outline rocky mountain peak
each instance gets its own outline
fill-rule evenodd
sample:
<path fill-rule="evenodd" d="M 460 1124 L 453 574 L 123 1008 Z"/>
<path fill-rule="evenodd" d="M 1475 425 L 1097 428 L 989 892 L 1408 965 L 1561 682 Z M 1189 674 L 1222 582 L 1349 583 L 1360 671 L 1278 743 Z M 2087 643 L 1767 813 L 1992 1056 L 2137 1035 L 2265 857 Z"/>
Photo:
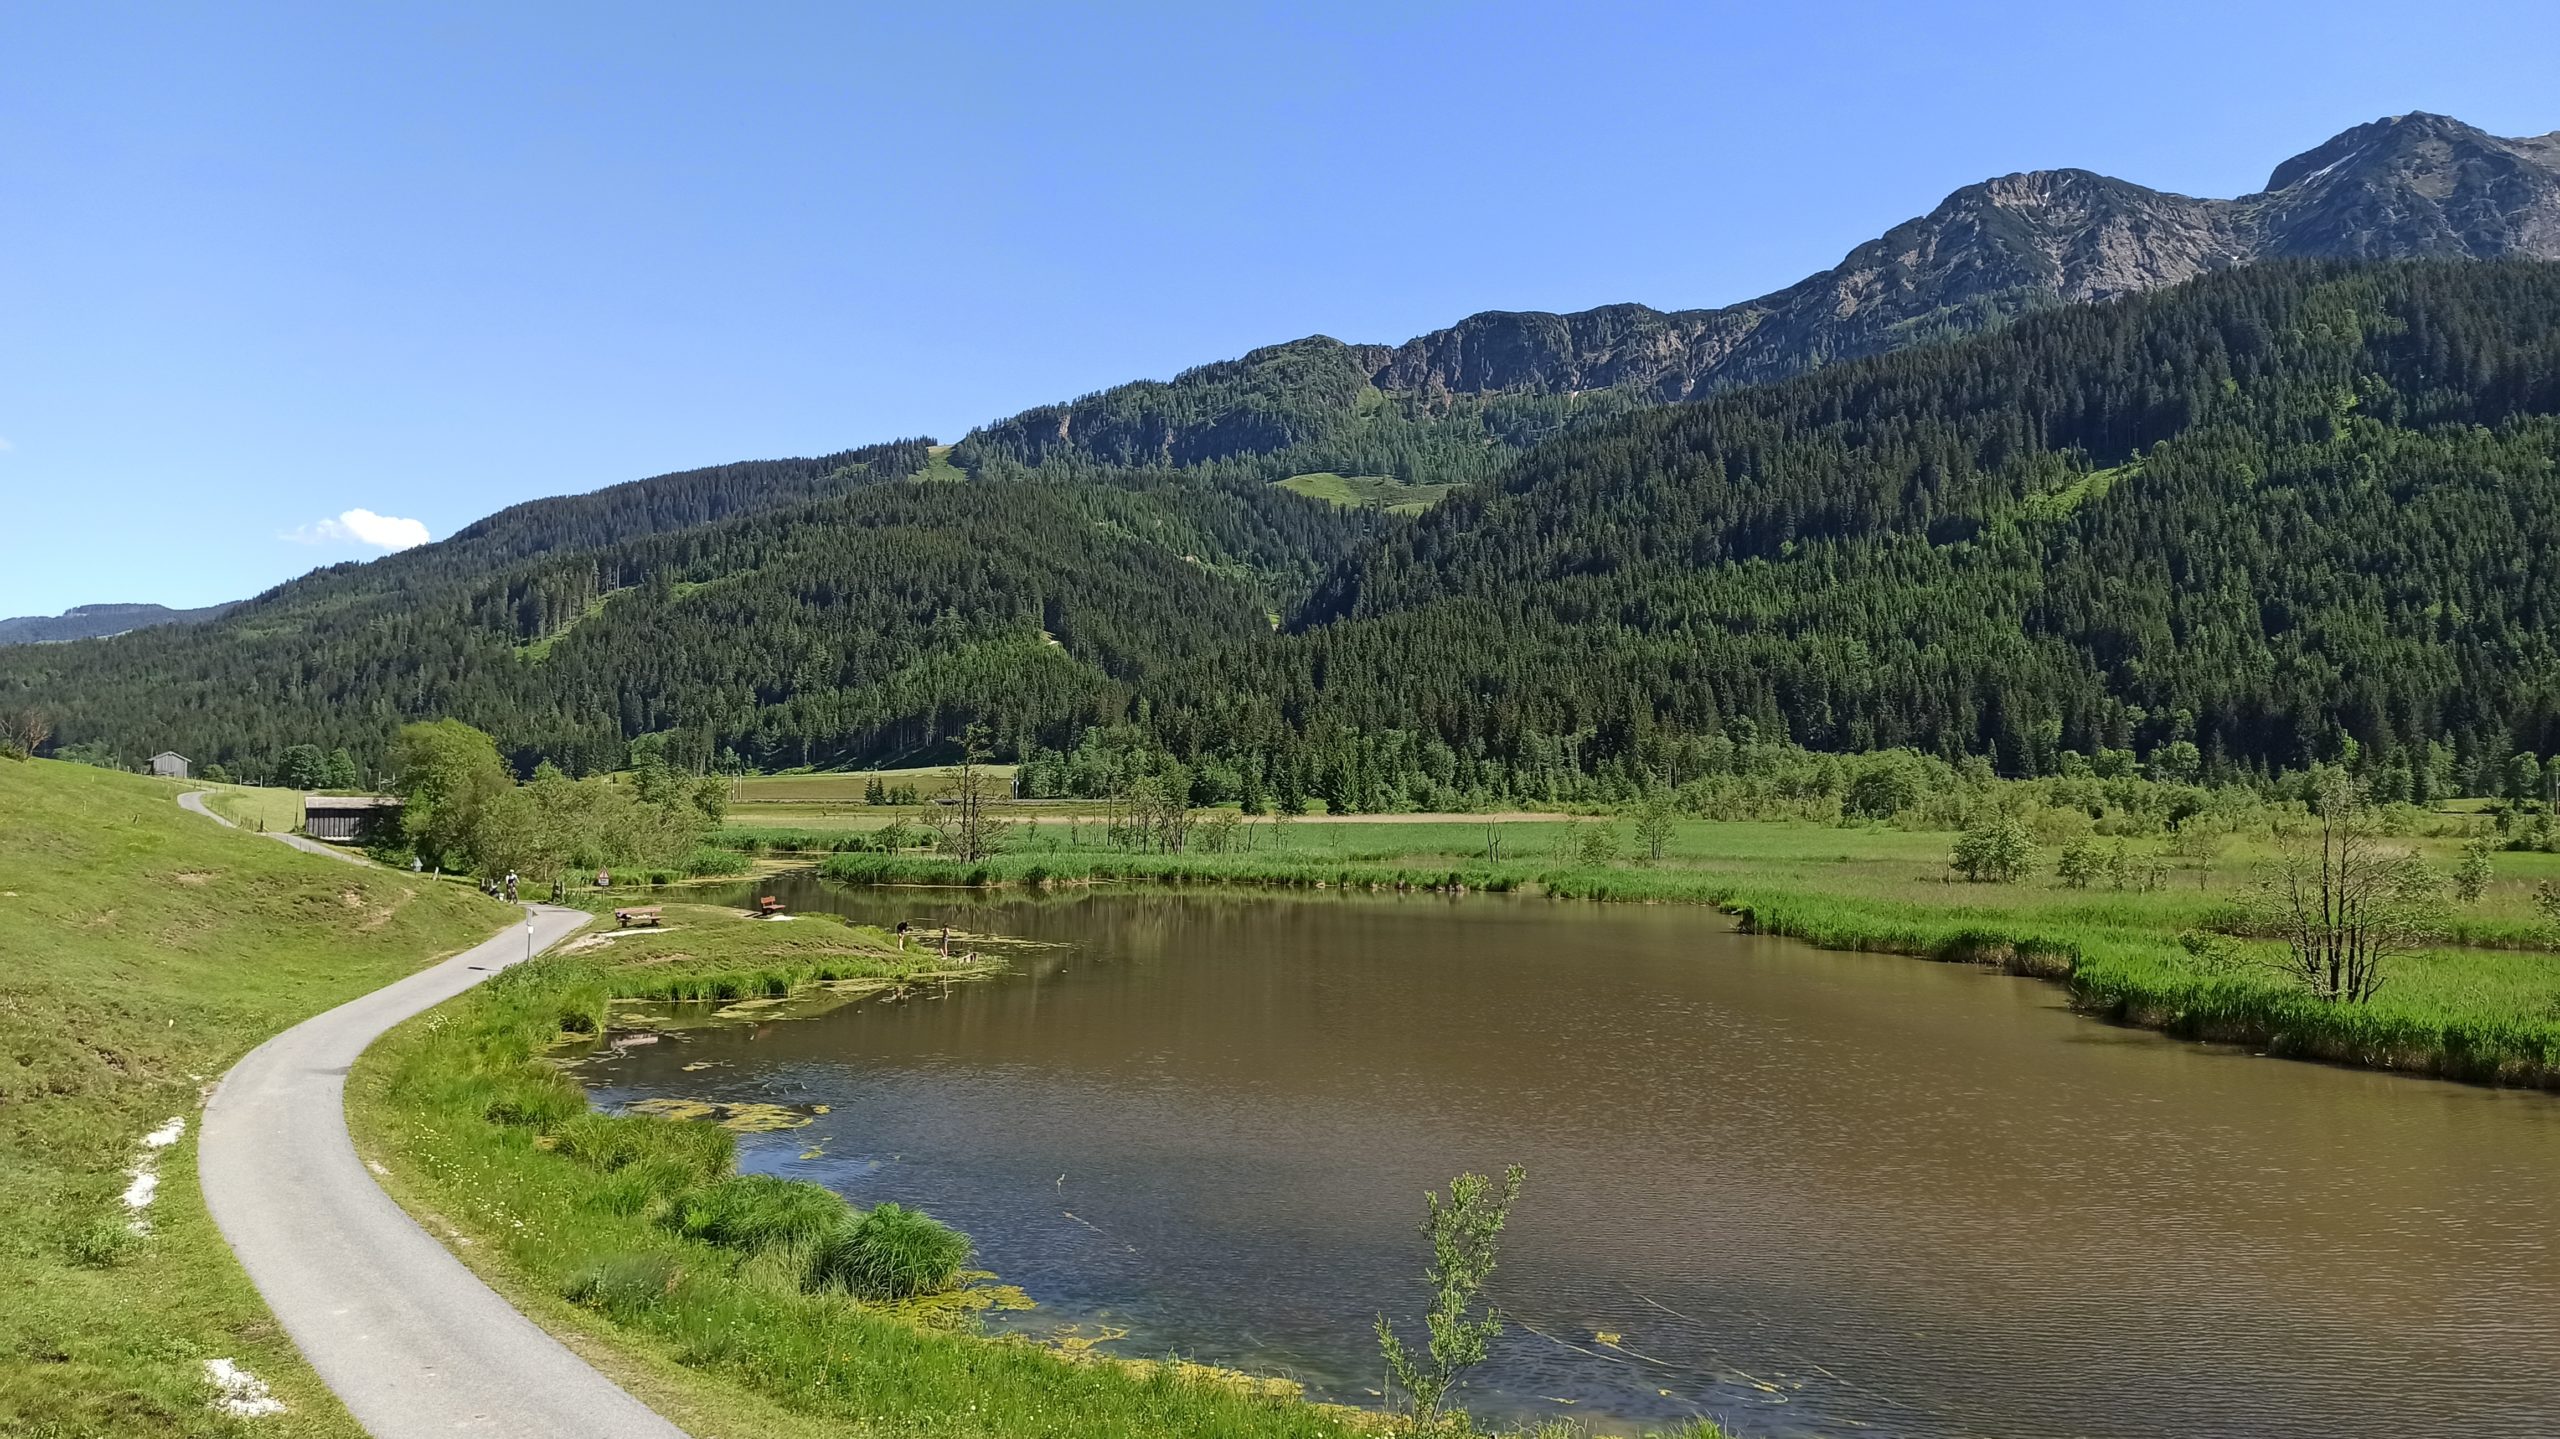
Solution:
<path fill-rule="evenodd" d="M 2560 134 L 2504 139 L 2447 116 L 2416 112 L 2356 126 L 2276 166 L 2266 192 L 2229 199 L 2185 197 L 2083 169 L 2028 170 L 1975 183 L 1851 251 L 1839 264 L 1773 294 L 1717 309 L 1663 311 L 1626 303 L 1571 313 L 1488 311 L 1396 346 L 1345 346 L 1327 372 L 1344 423 L 1362 399 L 1340 382 L 1431 401 L 1454 395 L 1614 392 L 1638 402 L 1670 402 L 1913 343 L 1974 333 L 2035 309 L 2154 290 L 2262 258 L 2560 258 Z M 1164 457 L 1222 452 L 1242 434 L 1309 434 L 1308 417 L 1276 430 L 1255 418 L 1285 389 L 1297 405 L 1312 388 L 1259 353 L 1245 371 L 1212 365 L 1175 380 L 1173 389 L 1231 387 L 1233 394 L 1197 394 L 1199 416 L 1177 419 L 1172 407 L 1140 444 L 1118 435 L 1092 453 Z M 984 443 L 1027 459 L 1046 453 L 1087 421 L 1049 407 L 988 428 Z M 1095 417 L 1122 404 L 1109 392 L 1065 408 Z M 1248 391 L 1266 396 L 1233 416 L 1223 407 Z"/>

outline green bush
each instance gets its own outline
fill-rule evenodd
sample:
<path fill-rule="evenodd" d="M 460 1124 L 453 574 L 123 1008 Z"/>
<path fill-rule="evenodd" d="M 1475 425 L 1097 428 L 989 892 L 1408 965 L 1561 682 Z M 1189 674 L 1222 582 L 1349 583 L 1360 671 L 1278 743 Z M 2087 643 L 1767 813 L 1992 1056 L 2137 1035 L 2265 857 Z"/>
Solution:
<path fill-rule="evenodd" d="M 584 1093 L 564 1077 L 553 1075 L 537 1078 L 511 1075 L 483 1082 L 482 1088 L 495 1090 L 482 1106 L 482 1117 L 495 1124 L 549 1129 L 577 1117 L 587 1109 Z"/>
<path fill-rule="evenodd" d="M 864 1298 L 892 1300 L 945 1291 L 954 1286 L 974 1247 L 967 1237 L 923 1213 L 891 1203 L 881 1205 L 857 1221 L 841 1225 L 820 1239 L 812 1255 L 803 1286 L 811 1291 L 839 1288 Z"/>
<path fill-rule="evenodd" d="M 1950 860 L 1953 867 L 1962 872 L 1969 881 L 2015 883 L 2037 864 L 2037 847 L 2031 834 L 2018 820 L 2003 817 L 1977 825 L 1960 836 Z"/>
<path fill-rule="evenodd" d="M 664 1226 L 688 1237 L 754 1254 L 778 1245 L 810 1243 L 855 1222 L 858 1218 L 840 1196 L 818 1184 L 766 1175 L 740 1175 L 727 1178 L 684 1194 L 662 1220 Z"/>

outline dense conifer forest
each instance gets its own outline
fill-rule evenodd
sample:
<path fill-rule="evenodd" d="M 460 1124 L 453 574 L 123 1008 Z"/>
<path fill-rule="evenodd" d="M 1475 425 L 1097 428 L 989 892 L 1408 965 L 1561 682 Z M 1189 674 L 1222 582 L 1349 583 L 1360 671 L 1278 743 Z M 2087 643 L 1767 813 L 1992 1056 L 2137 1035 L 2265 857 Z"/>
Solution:
<path fill-rule="evenodd" d="M 2140 764 L 2180 778 L 2269 773 L 2341 757 L 2410 796 L 2472 788 L 2515 753 L 2560 749 L 2551 563 L 2560 535 L 2560 265 L 2522 262 L 2251 266 L 2145 297 L 2030 314 L 1994 334 L 1871 357 L 1688 404 L 1646 407 L 1622 392 L 1340 401 L 1360 357 L 1314 340 L 982 430 L 945 456 L 918 440 L 808 460 L 707 470 L 505 511 L 435 547 L 307 576 L 204 626 L 0 652 L 0 711 L 43 709 L 58 745 L 131 760 L 171 746 L 254 777 L 297 743 L 347 749 L 371 769 L 401 721 L 449 714 L 491 731 L 523 772 L 545 758 L 576 774 L 619 765 L 633 737 L 664 732 L 680 764 L 832 765 L 936 754 L 973 719 L 1062 787 L 1151 753 L 1177 764 L 1196 797 L 1368 807 L 1617 793 L 1715 770 L 1774 745 L 1847 752 L 1904 748 L 2026 775 Z M 1309 470 L 1467 484 L 1419 520 L 1328 508 L 1271 483 Z"/>
<path fill-rule="evenodd" d="M 1501 475 L 1355 554 L 1321 584 L 1281 643 L 1233 649 L 1149 686 L 1155 730 L 1182 754 L 1335 754 L 1393 731 L 1455 773 L 1480 765 L 1659 774 L 1695 760 L 1704 739 L 1780 739 L 1819 749 L 1981 754 L 2010 774 L 2050 773 L 2108 751 L 2192 753 L 2204 772 L 2269 771 L 2351 754 L 2395 786 L 2463 785 L 2519 748 L 2547 755 L 2560 740 L 2551 565 L 2560 528 L 2560 265 L 2513 264 L 2254 267 L 2146 298 L 2040 314 L 1990 338 L 1901 352 L 1693 405 L 1656 409 L 1548 442 Z"/>

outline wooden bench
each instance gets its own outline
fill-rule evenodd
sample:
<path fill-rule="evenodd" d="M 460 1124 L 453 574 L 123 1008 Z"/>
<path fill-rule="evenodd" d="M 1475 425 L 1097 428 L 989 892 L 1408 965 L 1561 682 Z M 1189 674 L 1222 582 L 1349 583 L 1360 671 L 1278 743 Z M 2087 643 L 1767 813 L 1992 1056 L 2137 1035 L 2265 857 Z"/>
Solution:
<path fill-rule="evenodd" d="M 618 929 L 636 924 L 643 924 L 654 927 L 660 924 L 661 908 L 656 906 L 618 908 L 614 913 Z"/>
<path fill-rule="evenodd" d="M 759 916 L 770 917 L 783 913 L 785 907 L 776 897 L 768 895 L 759 898 L 757 905 Z"/>

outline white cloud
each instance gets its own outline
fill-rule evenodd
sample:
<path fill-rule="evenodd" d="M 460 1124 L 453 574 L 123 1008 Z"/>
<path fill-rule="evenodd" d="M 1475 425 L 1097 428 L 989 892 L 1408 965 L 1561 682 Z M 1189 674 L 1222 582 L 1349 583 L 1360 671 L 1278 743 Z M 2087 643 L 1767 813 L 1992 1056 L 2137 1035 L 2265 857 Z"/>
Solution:
<path fill-rule="evenodd" d="M 282 538 L 305 544 L 356 544 L 388 551 L 399 551 L 426 543 L 432 538 L 424 522 L 414 519 L 380 515 L 367 509 L 355 508 L 329 519 L 323 519 L 286 533 Z"/>

